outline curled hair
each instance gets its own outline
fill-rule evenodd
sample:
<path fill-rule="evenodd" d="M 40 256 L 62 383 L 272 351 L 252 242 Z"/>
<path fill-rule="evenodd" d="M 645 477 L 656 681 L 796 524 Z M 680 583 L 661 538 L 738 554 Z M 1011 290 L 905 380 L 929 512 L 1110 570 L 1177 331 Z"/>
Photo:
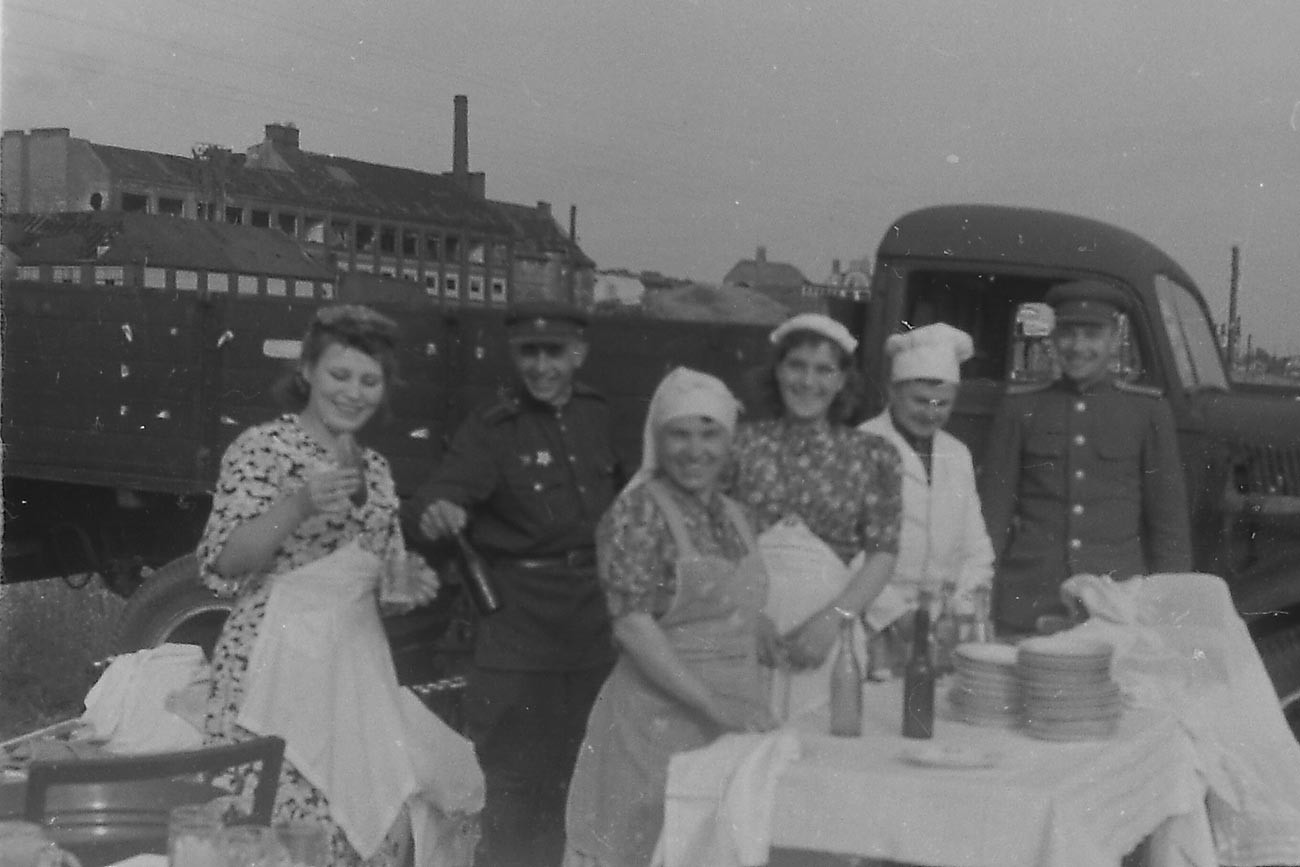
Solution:
<path fill-rule="evenodd" d="M 857 366 L 855 357 L 836 342 L 818 332 L 805 329 L 795 329 L 783 336 L 774 346 L 769 363 L 757 372 L 754 385 L 758 414 L 763 417 L 780 418 L 785 412 L 776 370 L 788 354 L 796 348 L 808 346 L 815 347 L 823 344 L 828 346 L 845 376 L 844 386 L 833 399 L 828 409 L 828 420 L 835 425 L 851 425 L 862 421 L 865 406 L 863 377 Z"/>
<path fill-rule="evenodd" d="M 275 394 L 280 403 L 290 410 L 297 411 L 305 407 L 310 399 L 310 387 L 302 373 L 303 367 L 315 365 L 329 346 L 337 344 L 356 350 L 378 361 L 384 374 L 385 390 L 381 410 L 386 416 L 390 410 L 389 398 L 392 388 L 400 385 L 400 373 L 397 356 L 398 326 L 393 320 L 363 305 L 340 304 L 318 308 L 303 337 L 299 359 L 293 370 L 275 385 Z"/>

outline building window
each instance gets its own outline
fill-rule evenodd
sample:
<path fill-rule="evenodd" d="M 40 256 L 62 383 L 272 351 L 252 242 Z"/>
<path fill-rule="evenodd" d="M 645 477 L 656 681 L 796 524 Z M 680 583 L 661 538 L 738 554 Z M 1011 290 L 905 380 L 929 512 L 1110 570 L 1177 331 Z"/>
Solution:
<path fill-rule="evenodd" d="M 383 277 L 394 278 L 396 275 L 396 266 L 391 264 L 381 263 L 378 270 L 379 275 Z"/>
<path fill-rule="evenodd" d="M 94 280 L 97 285 L 110 286 L 124 285 L 124 270 L 122 267 L 100 266 L 96 266 L 94 270 Z"/>
<path fill-rule="evenodd" d="M 334 299 L 334 287 L 332 283 L 327 282 L 319 284 L 320 296 L 325 299 Z"/>
<path fill-rule="evenodd" d="M 178 217 L 183 216 L 184 210 L 184 201 L 181 199 L 166 197 L 158 197 L 158 213 L 165 215 Z"/>
<path fill-rule="evenodd" d="M 424 237 L 424 259 L 431 261 L 439 261 L 441 250 L 441 238 L 436 234 L 426 233 Z"/>
<path fill-rule="evenodd" d="M 373 224 L 365 223 L 357 223 L 355 227 L 356 249 L 361 252 L 374 252 L 375 232 Z"/>
<path fill-rule="evenodd" d="M 460 263 L 461 249 L 460 240 L 458 236 L 448 235 L 445 240 L 445 253 L 446 261 L 453 263 Z"/>
<path fill-rule="evenodd" d="M 198 272 L 190 270 L 177 270 L 175 273 L 175 287 L 178 290 L 193 291 L 198 291 Z"/>
<path fill-rule="evenodd" d="M 217 292 L 228 293 L 230 290 L 230 275 L 226 273 L 208 273 L 207 286 L 209 292 Z"/>
<path fill-rule="evenodd" d="M 432 297 L 437 297 L 439 293 L 439 275 L 435 272 L 426 272 L 424 278 L 425 288 L 426 294 Z"/>
<path fill-rule="evenodd" d="M 304 217 L 304 240 L 310 243 L 322 244 L 325 243 L 325 220 L 323 216 L 309 214 Z"/>
<path fill-rule="evenodd" d="M 480 240 L 472 239 L 469 244 L 468 251 L 468 261 L 472 264 L 476 264 L 481 265 L 485 263 L 485 244 Z"/>
<path fill-rule="evenodd" d="M 39 281 L 41 279 L 40 270 L 40 266 L 19 266 L 17 272 L 17 280 Z"/>
<path fill-rule="evenodd" d="M 484 290 L 484 278 L 480 275 L 471 275 L 469 281 L 468 300 L 482 303 L 485 299 Z"/>
<path fill-rule="evenodd" d="M 418 250 L 418 235 L 415 231 L 407 229 L 403 229 L 401 235 L 401 252 L 403 257 L 408 258 L 413 258 L 417 256 Z"/>
<path fill-rule="evenodd" d="M 404 267 L 402 271 L 402 279 L 411 282 L 418 282 L 419 278 L 418 269 L 411 267 Z"/>
<path fill-rule="evenodd" d="M 89 198 L 89 205 L 92 211 L 98 211 L 102 209 L 103 205 L 103 194 L 99 192 L 94 192 Z"/>
<path fill-rule="evenodd" d="M 258 290 L 258 277 L 254 275 L 249 275 L 241 274 L 237 276 L 237 292 L 240 294 L 257 294 Z"/>
<path fill-rule="evenodd" d="M 340 250 L 350 250 L 352 237 L 351 226 L 348 222 L 335 220 L 330 223 L 328 239 L 328 243 L 331 249 Z"/>
<path fill-rule="evenodd" d="M 392 254 L 396 253 L 396 228 L 388 226 L 382 226 L 380 232 L 380 249 L 383 254 Z"/>
<path fill-rule="evenodd" d="M 502 278 L 493 278 L 491 282 L 491 301 L 494 303 L 505 303 L 507 299 L 506 279 Z"/>
<path fill-rule="evenodd" d="M 228 224 L 239 225 L 243 224 L 243 208 L 232 206 L 225 207 L 225 222 Z"/>
<path fill-rule="evenodd" d="M 508 245 L 504 243 L 493 243 L 489 249 L 490 262 L 494 265 L 505 265 L 508 261 Z"/>
<path fill-rule="evenodd" d="M 444 295 L 448 298 L 460 298 L 459 287 L 458 277 L 454 275 L 446 275 L 444 282 Z"/>
<path fill-rule="evenodd" d="M 80 266 L 53 266 L 51 281 L 60 283 L 75 284 L 80 282 Z"/>
<path fill-rule="evenodd" d="M 293 213 L 280 212 L 277 216 L 277 224 L 280 231 L 292 237 L 296 237 L 297 231 L 297 214 Z"/>
<path fill-rule="evenodd" d="M 284 297 L 288 294 L 287 281 L 283 278 L 274 278 L 268 277 L 266 280 L 266 293 L 271 296 Z"/>
<path fill-rule="evenodd" d="M 147 212 L 149 203 L 146 195 L 124 192 L 121 199 L 122 203 L 121 210 L 124 212 Z"/>
<path fill-rule="evenodd" d="M 250 216 L 250 223 L 253 227 L 270 228 L 270 211 L 261 209 L 252 209 Z"/>
<path fill-rule="evenodd" d="M 166 269 L 157 267 L 146 267 L 144 270 L 144 286 L 147 288 L 156 288 L 161 289 L 166 288 Z"/>

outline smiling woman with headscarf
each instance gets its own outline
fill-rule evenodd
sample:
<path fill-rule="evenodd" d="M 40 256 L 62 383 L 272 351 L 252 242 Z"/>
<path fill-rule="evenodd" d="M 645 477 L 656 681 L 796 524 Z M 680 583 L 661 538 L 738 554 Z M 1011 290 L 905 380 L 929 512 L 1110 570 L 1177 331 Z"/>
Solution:
<path fill-rule="evenodd" d="M 566 867 L 648 865 L 662 824 L 668 760 L 673 753 L 703 747 L 725 732 L 767 730 L 773 725 L 757 657 L 760 633 L 769 634 L 762 622 L 767 580 L 750 525 L 741 507 L 717 490 L 718 476 L 728 462 L 739 404 L 720 379 L 679 367 L 666 376 L 653 396 L 646 421 L 642 467 L 603 518 L 597 530 L 598 572 L 610 606 L 620 656 L 593 709 L 571 786 L 566 817 Z"/>

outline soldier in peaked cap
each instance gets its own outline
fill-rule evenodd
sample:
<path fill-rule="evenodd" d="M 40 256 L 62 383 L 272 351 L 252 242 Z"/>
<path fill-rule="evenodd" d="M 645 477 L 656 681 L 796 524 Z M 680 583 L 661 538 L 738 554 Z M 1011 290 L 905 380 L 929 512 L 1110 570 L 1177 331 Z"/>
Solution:
<path fill-rule="evenodd" d="M 595 573 L 594 528 L 624 480 L 612 443 L 610 408 L 600 395 L 574 379 L 587 354 L 587 316 L 575 306 L 554 301 L 517 305 L 506 316 L 507 343 L 518 380 L 506 394 L 473 412 L 461 426 L 437 469 L 416 495 L 413 506 L 420 533 L 432 541 L 463 529 L 490 564 L 504 608 L 478 622 L 465 708 L 467 735 L 473 740 L 488 783 L 477 863 L 496 865 L 559 865 L 562 858 L 565 798 L 590 709 L 615 657 L 609 617 Z"/>
<path fill-rule="evenodd" d="M 998 563 L 994 584 L 994 611 L 998 627 L 1013 634 L 1036 631 L 1042 616 L 1068 613 L 1058 589 L 1064 580 L 1077 573 L 1109 574 L 1120 579 L 1148 573 L 1189 571 L 1192 563 L 1187 499 L 1172 410 L 1159 390 L 1115 378 L 1110 369 L 1120 345 L 1120 316 L 1129 309 L 1128 297 L 1120 287 L 1094 279 L 1055 285 L 1045 297 L 1056 317 L 1051 339 L 1062 374 L 1054 382 L 1010 386 L 990 430 L 979 490 Z"/>

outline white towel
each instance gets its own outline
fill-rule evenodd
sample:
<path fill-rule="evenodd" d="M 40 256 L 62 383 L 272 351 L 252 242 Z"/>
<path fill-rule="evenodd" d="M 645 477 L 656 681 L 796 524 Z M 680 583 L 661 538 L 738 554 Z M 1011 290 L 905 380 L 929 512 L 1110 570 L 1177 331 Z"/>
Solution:
<path fill-rule="evenodd" d="M 1210 817 L 1220 864 L 1239 866 L 1300 863 L 1300 749 L 1288 727 L 1260 657 L 1222 579 L 1207 574 L 1159 574 L 1122 583 L 1091 575 L 1074 576 L 1062 588 L 1082 599 L 1092 617 L 1075 631 L 1109 640 L 1115 645 L 1114 676 L 1132 701 L 1168 708 L 1177 716 L 1195 748 L 1209 792 Z"/>
<path fill-rule="evenodd" d="M 175 691 L 183 689 L 206 672 L 206 660 L 200 647 L 186 644 L 166 644 L 122 655 L 115 658 L 87 694 L 84 701 L 85 709 L 80 721 L 92 727 L 95 739 L 105 740 L 104 748 L 111 753 L 133 754 L 197 748 L 202 745 L 202 733 L 181 716 L 170 712 L 166 706 L 168 696 Z"/>
<path fill-rule="evenodd" d="M 774 623 L 779 634 L 784 635 L 831 602 L 843 589 L 862 561 L 860 557 L 847 567 L 827 544 L 814 534 L 797 518 L 786 518 L 770 527 L 757 538 L 769 580 L 769 589 L 765 612 Z M 818 668 L 801 671 L 779 670 L 773 673 L 770 692 L 773 715 L 784 722 L 826 705 L 829 700 L 830 671 L 835 655 L 833 650 Z M 860 622 L 854 622 L 855 650 L 860 664 L 866 665 L 866 636 Z"/>
<path fill-rule="evenodd" d="M 782 773 L 800 754 L 800 742 L 792 730 L 781 730 L 763 734 L 728 734 L 702 749 L 678 753 L 670 759 L 667 781 L 664 825 L 651 862 L 652 867 L 757 867 L 768 862 L 776 786 Z"/>
<path fill-rule="evenodd" d="M 399 688 L 373 596 L 381 561 L 354 543 L 291 572 L 274 577 L 261 628 L 251 654 L 239 724 L 258 734 L 275 734 L 286 738 L 286 756 L 329 800 L 333 816 L 362 857 L 373 856 L 409 798 L 417 858 L 432 847 L 424 832 L 432 826 L 429 809 L 452 813 L 476 813 L 483 805 L 484 781 L 471 743 L 449 728 L 407 689 Z"/>

